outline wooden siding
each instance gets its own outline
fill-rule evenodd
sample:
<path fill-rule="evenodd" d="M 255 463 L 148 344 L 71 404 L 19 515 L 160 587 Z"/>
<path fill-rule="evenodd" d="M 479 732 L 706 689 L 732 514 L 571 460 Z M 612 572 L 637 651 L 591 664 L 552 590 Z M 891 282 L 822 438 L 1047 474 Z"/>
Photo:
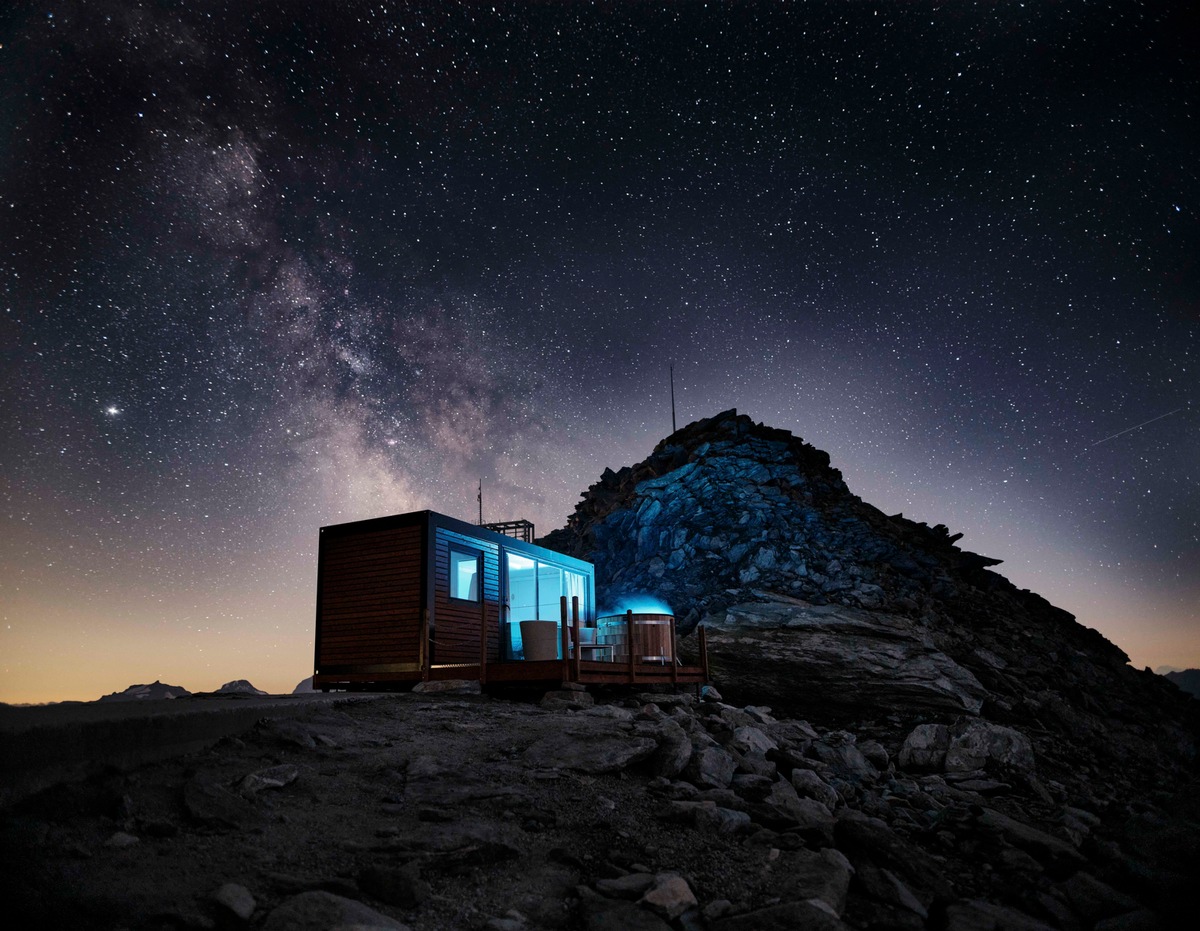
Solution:
<path fill-rule="evenodd" d="M 480 539 L 443 527 L 437 527 L 435 537 L 434 605 L 431 644 L 432 662 L 436 664 L 478 664 L 480 659 L 480 634 L 481 612 L 486 606 L 487 632 L 487 660 L 492 663 L 500 658 L 498 624 L 500 603 L 499 548 L 496 543 Z M 482 596 L 483 604 L 451 599 L 449 595 L 449 556 L 451 544 L 456 550 L 483 554 Z"/>
<path fill-rule="evenodd" d="M 320 589 L 317 670 L 333 671 L 339 667 L 376 667 L 395 664 L 418 664 L 420 657 L 420 632 L 423 528 L 418 524 L 350 535 L 323 537 L 320 552 Z"/>

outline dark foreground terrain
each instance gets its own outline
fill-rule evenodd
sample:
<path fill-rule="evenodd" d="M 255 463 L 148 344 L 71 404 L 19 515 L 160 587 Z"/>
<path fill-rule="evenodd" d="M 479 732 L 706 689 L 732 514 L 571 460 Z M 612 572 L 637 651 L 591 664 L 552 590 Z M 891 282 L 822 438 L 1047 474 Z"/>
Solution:
<path fill-rule="evenodd" d="M 13 927 L 167 929 L 219 928 L 648 929 L 936 928 L 941 929 L 1130 929 L 1189 926 L 1200 822 L 1195 786 L 1173 785 L 1134 797 L 1079 803 L 1064 772 L 1041 770 L 1030 742 L 1017 730 L 973 718 L 919 724 L 893 717 L 869 732 L 825 729 L 756 708 L 682 695 L 552 693 L 539 703 L 491 698 L 466 691 L 357 697 L 315 704 L 290 717 L 269 717 L 204 749 L 159 762 L 110 769 L 30 795 L 4 810 L 0 840 L 0 902 Z"/>

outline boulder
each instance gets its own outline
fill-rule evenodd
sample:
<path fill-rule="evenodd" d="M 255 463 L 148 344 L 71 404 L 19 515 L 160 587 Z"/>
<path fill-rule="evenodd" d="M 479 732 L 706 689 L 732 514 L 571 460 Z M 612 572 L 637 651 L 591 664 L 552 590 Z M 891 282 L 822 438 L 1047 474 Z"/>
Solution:
<path fill-rule="evenodd" d="M 739 603 L 705 619 L 710 664 L 737 694 L 751 699 L 766 696 L 798 709 L 815 704 L 851 708 L 867 706 L 902 708 L 912 711 L 978 714 L 987 692 L 974 674 L 931 644 L 917 623 L 905 617 L 846 607 L 820 606 L 774 594 L 764 594 L 761 601 Z"/>

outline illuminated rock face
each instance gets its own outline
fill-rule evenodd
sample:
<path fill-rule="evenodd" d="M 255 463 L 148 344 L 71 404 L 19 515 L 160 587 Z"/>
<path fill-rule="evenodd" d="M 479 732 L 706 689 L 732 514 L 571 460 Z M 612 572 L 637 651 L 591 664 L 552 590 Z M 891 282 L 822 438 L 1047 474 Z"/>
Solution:
<path fill-rule="evenodd" d="M 544 544 L 595 562 L 598 590 L 613 601 L 647 593 L 672 606 L 686 632 L 707 614 L 770 591 L 818 605 L 830 603 L 904 613 L 920 612 L 957 576 L 973 573 L 998 562 L 957 549 L 946 530 L 887 516 L 852 494 L 825 454 L 787 432 L 754 424 L 748 417 L 730 411 L 685 427 L 661 443 L 646 461 L 605 475 L 585 493 L 565 528 L 547 535 Z"/>

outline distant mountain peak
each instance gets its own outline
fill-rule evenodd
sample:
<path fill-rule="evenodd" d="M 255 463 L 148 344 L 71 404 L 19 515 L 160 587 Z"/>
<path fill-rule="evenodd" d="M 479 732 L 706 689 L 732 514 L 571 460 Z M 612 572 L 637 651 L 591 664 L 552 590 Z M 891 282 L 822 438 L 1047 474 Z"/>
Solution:
<path fill-rule="evenodd" d="M 253 686 L 248 680 L 242 679 L 238 679 L 225 683 L 217 690 L 215 694 L 236 694 L 267 695 L 268 693 Z"/>
<path fill-rule="evenodd" d="M 99 698 L 97 702 L 115 702 L 172 699 L 187 696 L 193 694 L 188 690 L 179 686 L 167 685 L 156 679 L 153 683 L 131 685 L 121 692 L 110 693 Z"/>
<path fill-rule="evenodd" d="M 1172 671 L 1165 674 L 1164 678 L 1172 682 L 1182 690 L 1196 698 L 1200 698 L 1200 669 L 1191 668 L 1183 670 Z"/>

